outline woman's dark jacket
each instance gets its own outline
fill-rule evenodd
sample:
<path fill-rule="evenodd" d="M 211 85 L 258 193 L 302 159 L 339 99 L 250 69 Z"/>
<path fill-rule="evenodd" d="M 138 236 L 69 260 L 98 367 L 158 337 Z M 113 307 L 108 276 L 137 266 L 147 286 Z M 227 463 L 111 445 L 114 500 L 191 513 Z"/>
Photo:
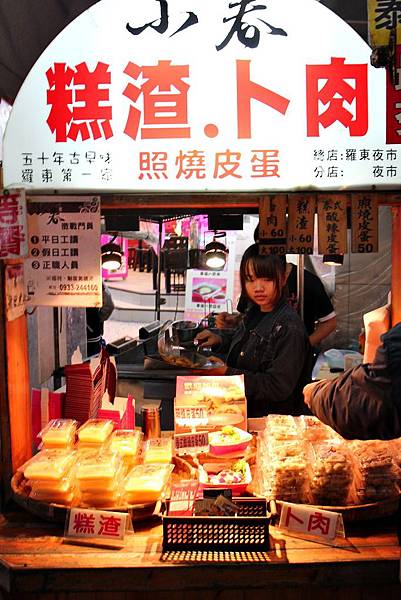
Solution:
<path fill-rule="evenodd" d="M 347 439 L 389 439 L 401 436 L 401 322 L 381 337 L 382 345 L 378 348 L 373 363 L 360 365 L 346 371 L 333 380 L 322 380 L 313 388 L 310 396 L 309 403 L 311 410 L 321 421 L 330 426 Z"/>
<path fill-rule="evenodd" d="M 236 354 L 235 365 L 227 368 L 226 375 L 244 374 L 245 392 L 247 399 L 248 417 L 261 417 L 270 413 L 299 415 L 310 413 L 303 400 L 303 387 L 310 381 L 309 376 L 311 368 L 312 351 L 304 325 L 296 312 L 283 299 L 273 311 L 266 314 L 254 329 L 250 330 L 246 327 L 259 308 L 254 306 L 250 309 L 232 336 L 222 333 L 223 342 L 219 349 L 219 353 L 228 351 L 226 363 L 230 364 L 230 354 L 238 343 L 242 344 L 240 352 Z"/>

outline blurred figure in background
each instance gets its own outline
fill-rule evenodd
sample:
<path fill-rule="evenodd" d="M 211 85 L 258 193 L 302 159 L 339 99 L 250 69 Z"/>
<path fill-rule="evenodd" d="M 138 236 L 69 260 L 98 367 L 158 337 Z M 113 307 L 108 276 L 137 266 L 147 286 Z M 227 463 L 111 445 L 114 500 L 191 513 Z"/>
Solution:
<path fill-rule="evenodd" d="M 103 339 L 104 327 L 104 323 L 111 315 L 114 309 L 114 303 L 109 289 L 103 281 L 102 284 L 102 308 L 92 307 L 86 308 L 86 326 L 87 348 L 87 357 L 92 356 L 99 353 L 102 345 L 106 345 Z"/>

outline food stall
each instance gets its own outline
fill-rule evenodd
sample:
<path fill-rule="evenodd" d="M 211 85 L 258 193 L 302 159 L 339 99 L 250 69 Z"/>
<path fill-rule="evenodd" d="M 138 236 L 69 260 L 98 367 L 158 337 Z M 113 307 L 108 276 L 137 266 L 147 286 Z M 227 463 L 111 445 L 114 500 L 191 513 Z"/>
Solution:
<path fill-rule="evenodd" d="M 259 211 L 265 200 L 282 195 L 289 207 L 305 196 L 320 206 L 331 200 L 351 206 L 354 191 L 391 207 L 393 223 L 392 248 L 392 323 L 401 321 L 401 216 L 398 173 L 393 174 L 393 154 L 387 155 L 385 183 L 378 179 L 373 150 L 391 150 L 385 139 L 384 108 L 386 73 L 370 67 L 370 50 L 345 24 L 317 2 L 291 3 L 288 11 L 278 0 L 269 4 L 269 22 L 253 22 L 253 37 L 246 37 L 237 13 L 233 28 L 227 27 L 226 2 L 215 2 L 211 15 L 180 12 L 178 3 L 160 4 L 161 14 L 144 2 L 134 16 L 128 2 L 101 1 L 67 28 L 40 58 L 15 104 L 6 138 L 4 184 L 8 188 L 25 187 L 28 207 L 38 201 L 53 202 L 56 195 L 98 197 L 103 210 L 135 211 L 143 216 L 155 211 L 182 214 L 189 209 L 195 213 Z M 222 597 L 255 598 L 267 593 L 284 598 L 344 595 L 355 597 L 399 596 L 399 551 L 395 516 L 398 496 L 374 507 L 376 514 L 359 521 L 345 521 L 345 535 L 333 545 L 295 537 L 274 525 L 274 505 L 269 506 L 262 518 L 269 525 L 267 547 L 218 548 L 216 539 L 208 539 L 208 548 L 165 549 L 164 518 L 134 519 L 134 531 L 119 549 L 75 542 L 65 535 L 63 522 L 55 520 L 60 504 L 44 502 L 47 520 L 14 504 L 10 512 L 11 480 L 32 456 L 28 334 L 25 313 L 8 320 L 4 299 L 6 266 L 21 265 L 21 258 L 0 261 L 0 377 L 2 508 L 0 519 L 0 589 L 3 598 L 115 597 L 117 593 L 135 597 Z M 349 74 L 362 87 L 353 97 L 358 109 L 353 121 L 346 110 L 333 111 L 324 118 L 319 110 L 318 78 L 325 78 L 342 71 L 342 85 Z M 163 88 L 165 76 L 182 95 L 173 97 L 178 112 L 162 123 L 146 87 L 136 87 L 141 71 Z M 85 76 L 95 72 L 102 83 L 96 86 L 95 115 L 80 114 L 79 95 Z M 61 121 L 54 107 L 59 106 L 60 76 L 65 88 L 74 85 L 78 106 Z M 34 133 L 17 126 L 30 106 L 37 108 Z M 182 110 L 189 79 L 194 91 L 191 118 Z M 353 150 L 373 153 L 364 163 L 352 160 Z M 284 60 L 284 65 L 266 65 L 266 53 Z M 136 103 L 141 92 L 144 96 L 144 122 Z M 191 479 L 192 472 L 184 464 L 177 461 L 185 472 L 184 479 Z M 75 39 L 87 39 L 85 52 Z M 51 155 L 54 159 L 52 167 L 42 168 Z M 34 255 L 30 245 L 27 260 L 32 264 Z M 169 72 L 170 65 L 181 65 L 176 73 Z M 305 106 L 305 73 L 309 92 Z M 338 155 L 333 170 L 333 149 Z M 100 302 L 98 289 L 93 306 Z M 300 121 L 308 132 L 300 133 Z M 345 251 L 337 239 L 335 248 Z M 299 32 L 300 21 L 308 28 Z M 201 121 L 203 116 L 219 123 Z M 313 30 L 318 20 L 320 33 Z M 200 51 L 205 64 L 198 61 Z"/>

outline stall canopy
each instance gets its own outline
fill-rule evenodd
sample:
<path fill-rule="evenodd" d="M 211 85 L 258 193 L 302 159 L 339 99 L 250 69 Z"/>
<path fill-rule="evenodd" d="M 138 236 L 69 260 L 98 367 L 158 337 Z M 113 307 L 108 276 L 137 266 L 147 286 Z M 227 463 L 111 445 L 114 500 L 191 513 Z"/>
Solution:
<path fill-rule="evenodd" d="M 386 71 L 370 67 L 370 47 L 340 18 L 315 0 L 272 0 L 263 6 L 247 0 L 236 4 L 221 0 L 210 3 L 152 0 L 134 4 L 129 0 L 101 0 L 74 20 L 41 55 L 25 81 L 14 104 L 4 142 L 4 185 L 42 192 L 54 190 L 120 192 L 248 192 L 266 190 L 327 190 L 399 187 L 398 150 L 386 144 Z"/>

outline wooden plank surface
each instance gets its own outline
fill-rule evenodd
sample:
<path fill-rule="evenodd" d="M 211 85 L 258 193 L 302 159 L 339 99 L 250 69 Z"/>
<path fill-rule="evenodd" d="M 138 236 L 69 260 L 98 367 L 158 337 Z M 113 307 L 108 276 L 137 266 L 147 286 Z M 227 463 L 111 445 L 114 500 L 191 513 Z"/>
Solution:
<path fill-rule="evenodd" d="M 367 598 L 368 591 L 387 588 L 389 599 L 396 590 L 401 595 L 401 588 L 398 581 L 400 552 L 393 524 L 388 522 L 378 525 L 366 524 L 354 528 L 337 548 L 285 536 L 275 528 L 271 528 L 271 549 L 267 552 L 162 552 L 161 526 L 159 522 L 139 525 L 124 549 L 114 550 L 66 544 L 62 540 L 62 527 L 47 523 L 39 523 L 30 517 L 20 520 L 18 516 L 0 517 L 0 590 L 4 591 L 4 598 L 19 597 L 23 594 L 30 594 L 31 599 L 36 594 L 50 594 L 49 599 L 83 597 L 90 593 L 111 593 L 116 592 L 137 598 L 143 594 L 152 592 L 152 598 L 162 600 L 163 594 L 170 592 L 173 599 L 183 594 L 199 592 L 199 599 L 222 598 L 228 590 L 234 591 L 241 600 L 249 600 L 259 593 L 281 589 L 281 598 L 288 600 L 294 587 L 310 590 L 303 598 L 324 598 L 321 590 L 359 590 L 358 598 Z M 347 600 L 354 597 L 347 592 Z M 215 595 L 218 589 L 223 595 Z"/>

